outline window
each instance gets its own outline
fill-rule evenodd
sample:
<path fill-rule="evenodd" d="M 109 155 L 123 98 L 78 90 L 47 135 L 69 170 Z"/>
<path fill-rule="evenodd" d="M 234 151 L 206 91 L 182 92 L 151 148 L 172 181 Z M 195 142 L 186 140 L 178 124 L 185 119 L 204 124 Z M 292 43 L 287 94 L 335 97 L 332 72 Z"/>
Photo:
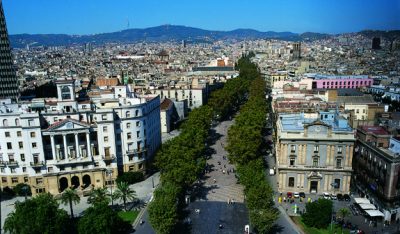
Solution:
<path fill-rule="evenodd" d="M 23 142 L 18 142 L 19 148 L 19 149 L 23 149 Z"/>
<path fill-rule="evenodd" d="M 18 183 L 18 177 L 12 177 L 12 183 Z"/>
<path fill-rule="evenodd" d="M 36 174 L 42 173 L 41 172 L 40 168 L 36 168 L 35 171 Z"/>
<path fill-rule="evenodd" d="M 378 143 L 378 147 L 383 147 L 383 143 Z"/>
<path fill-rule="evenodd" d="M 54 122 L 56 122 L 58 121 L 58 117 L 54 117 L 53 121 L 54 119 Z"/>
<path fill-rule="evenodd" d="M 34 124 L 34 120 L 33 119 L 29 119 L 28 122 L 28 126 L 33 126 Z"/>
<path fill-rule="evenodd" d="M 5 132 L 5 137 L 10 137 L 10 132 Z"/>
<path fill-rule="evenodd" d="M 30 136 L 31 138 L 35 138 L 36 137 L 36 133 L 34 132 L 30 132 Z"/>
<path fill-rule="evenodd" d="M 7 142 L 7 149 L 11 150 L 12 148 L 12 143 L 11 142 Z"/>
<path fill-rule="evenodd" d="M 62 87 L 61 91 L 61 95 L 63 100 L 67 99 L 71 99 L 71 97 L 70 88 L 67 86 L 63 86 L 65 87 Z"/>
<path fill-rule="evenodd" d="M 342 160 L 340 159 L 336 159 L 336 168 L 342 168 Z"/>
<path fill-rule="evenodd" d="M 103 132 L 107 132 L 108 128 L 107 130 L 107 126 L 103 126 Z"/>
<path fill-rule="evenodd" d="M 356 109 L 356 113 L 358 114 L 359 113 L 359 109 Z"/>
<path fill-rule="evenodd" d="M 137 127 L 140 127 L 140 121 L 137 121 L 136 124 Z"/>
<path fill-rule="evenodd" d="M 294 166 L 295 164 L 295 158 L 290 158 L 290 166 Z"/>
<path fill-rule="evenodd" d="M 291 152 L 295 152 L 296 150 L 296 145 L 291 145 Z"/>
<path fill-rule="evenodd" d="M 15 125 L 18 126 L 20 125 L 19 119 L 15 119 Z"/>
<path fill-rule="evenodd" d="M 340 179 L 335 179 L 334 182 L 334 186 L 332 186 L 336 189 L 339 189 L 341 184 L 339 183 L 341 183 Z"/>
<path fill-rule="evenodd" d="M 131 127 L 131 123 L 127 123 L 126 126 L 126 128 L 130 128 Z"/>
<path fill-rule="evenodd" d="M 28 183 L 29 180 L 28 177 L 24 177 L 24 182 L 27 183 Z"/>
<path fill-rule="evenodd" d="M 63 166 L 59 166 L 59 170 L 62 171 L 66 170 L 65 169 L 65 167 Z"/>
<path fill-rule="evenodd" d="M 366 112 L 366 110 L 364 108 L 363 111 L 364 115 Z"/>
<path fill-rule="evenodd" d="M 32 148 L 37 148 L 37 143 L 35 142 L 32 143 Z"/>
<path fill-rule="evenodd" d="M 319 158 L 317 157 L 313 157 L 313 167 L 318 167 L 319 163 Z"/>
<path fill-rule="evenodd" d="M 136 110 L 135 112 L 135 116 L 138 116 L 139 114 L 139 110 Z"/>
<path fill-rule="evenodd" d="M 7 183 L 7 177 L 2 177 L 2 183 Z"/>
<path fill-rule="evenodd" d="M 43 179 L 41 178 L 36 178 L 36 184 L 42 184 L 43 183 Z"/>
<path fill-rule="evenodd" d="M 126 118 L 129 118 L 130 116 L 130 111 L 126 111 Z"/>
<path fill-rule="evenodd" d="M 21 131 L 17 131 L 17 136 L 19 137 L 23 136 L 22 135 Z"/>
<path fill-rule="evenodd" d="M 25 155 L 24 154 L 20 154 L 21 161 L 25 161 Z"/>
<path fill-rule="evenodd" d="M 26 167 L 22 167 L 22 171 L 25 172 L 26 172 Z"/>
<path fill-rule="evenodd" d="M 140 136 L 140 131 L 135 132 L 137 133 L 137 138 L 141 137 Z"/>
<path fill-rule="evenodd" d="M 3 126 L 8 126 L 8 121 L 9 120 L 5 119 L 3 121 Z"/>
<path fill-rule="evenodd" d="M 338 154 L 342 154 L 343 147 L 342 146 L 338 146 L 337 152 Z"/>
<path fill-rule="evenodd" d="M 319 151 L 319 147 L 320 146 L 316 145 L 314 147 L 314 153 L 318 153 Z"/>
<path fill-rule="evenodd" d="M 108 136 L 105 136 L 104 138 L 104 142 L 108 142 Z"/>
<path fill-rule="evenodd" d="M 11 172 L 12 173 L 16 173 L 16 169 L 14 168 L 10 168 Z"/>
<path fill-rule="evenodd" d="M 102 114 L 102 120 L 107 120 L 107 115 L 106 114 Z"/>
<path fill-rule="evenodd" d="M 127 133 L 127 139 L 129 139 L 127 140 L 132 139 L 132 134 L 131 133 Z"/>
<path fill-rule="evenodd" d="M 289 177 L 288 186 L 289 187 L 294 187 L 294 177 Z"/>

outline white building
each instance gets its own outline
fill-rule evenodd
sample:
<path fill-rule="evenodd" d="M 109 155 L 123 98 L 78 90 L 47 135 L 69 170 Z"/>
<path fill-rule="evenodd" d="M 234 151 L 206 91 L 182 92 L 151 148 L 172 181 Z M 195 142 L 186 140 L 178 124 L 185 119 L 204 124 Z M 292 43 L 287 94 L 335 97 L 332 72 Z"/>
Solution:
<path fill-rule="evenodd" d="M 3 100 L 0 109 L 0 166 L 1 188 L 14 186 L 19 183 L 28 183 L 32 189 L 32 193 L 48 192 L 56 194 L 71 186 L 81 189 L 85 189 L 89 187 L 102 187 L 113 182 L 118 173 L 125 171 L 144 171 L 146 167 L 146 161 L 152 157 L 161 143 L 160 118 L 160 101 L 158 96 L 133 97 L 129 90 L 123 92 L 116 87 L 117 98 L 89 100 L 78 102 L 75 98 L 74 80 L 57 80 L 58 99 L 38 99 L 28 103 L 12 104 Z"/>

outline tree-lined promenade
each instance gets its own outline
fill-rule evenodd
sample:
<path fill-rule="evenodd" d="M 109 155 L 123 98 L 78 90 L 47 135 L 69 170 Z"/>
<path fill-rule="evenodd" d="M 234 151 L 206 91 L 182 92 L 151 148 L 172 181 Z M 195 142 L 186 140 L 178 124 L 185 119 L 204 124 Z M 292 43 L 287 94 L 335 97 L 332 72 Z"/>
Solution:
<path fill-rule="evenodd" d="M 206 149 L 212 121 L 219 121 L 229 118 L 242 106 L 239 117 L 239 122 L 230 132 L 231 139 L 228 148 L 231 160 L 239 166 L 239 175 L 246 188 L 250 211 L 250 218 L 261 234 L 270 228 L 276 217 L 276 210 L 264 208 L 272 201 L 271 190 L 264 180 L 261 160 L 262 131 L 265 124 L 266 105 L 264 95 L 265 84 L 261 79 L 257 66 L 250 61 L 250 56 L 244 56 L 238 62 L 236 67 L 241 71 L 239 77 L 228 81 L 223 89 L 213 92 L 207 105 L 200 107 L 191 112 L 187 121 L 182 127 L 181 135 L 165 143 L 156 156 L 156 165 L 160 168 L 162 185 L 155 192 L 153 201 L 149 206 L 149 215 L 152 226 L 158 233 L 172 233 L 183 216 L 183 209 L 185 205 L 184 198 L 185 193 L 203 173 L 206 160 L 204 156 Z M 250 132 L 246 135 L 235 135 L 234 132 L 243 129 L 247 131 L 255 131 L 255 136 Z M 260 204 L 256 203 L 255 195 L 261 198 L 271 198 Z M 252 172 L 254 180 L 261 188 L 257 186 L 251 186 L 250 177 L 246 179 L 246 175 L 252 176 Z M 248 117 L 252 123 L 249 129 L 243 120 Z M 236 144 L 233 138 L 238 137 L 238 141 L 242 140 L 242 144 Z M 255 211 L 252 207 L 258 207 L 262 209 Z M 250 170 L 252 164 L 258 165 Z M 241 158 L 235 156 L 242 153 Z"/>

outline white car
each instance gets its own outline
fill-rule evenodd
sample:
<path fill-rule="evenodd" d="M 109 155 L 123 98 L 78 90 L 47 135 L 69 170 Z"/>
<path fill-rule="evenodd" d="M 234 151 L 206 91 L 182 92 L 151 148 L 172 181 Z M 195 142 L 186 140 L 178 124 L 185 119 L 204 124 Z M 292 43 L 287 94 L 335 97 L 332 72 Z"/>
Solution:
<path fill-rule="evenodd" d="M 331 194 L 331 199 L 333 200 L 337 200 L 337 195 L 335 194 Z"/>
<path fill-rule="evenodd" d="M 325 192 L 324 194 L 323 192 L 323 198 L 326 199 L 331 199 L 331 198 L 330 194 Z"/>
<path fill-rule="evenodd" d="M 300 197 L 299 192 L 294 192 L 294 196 L 293 194 L 294 198 L 299 198 Z"/>

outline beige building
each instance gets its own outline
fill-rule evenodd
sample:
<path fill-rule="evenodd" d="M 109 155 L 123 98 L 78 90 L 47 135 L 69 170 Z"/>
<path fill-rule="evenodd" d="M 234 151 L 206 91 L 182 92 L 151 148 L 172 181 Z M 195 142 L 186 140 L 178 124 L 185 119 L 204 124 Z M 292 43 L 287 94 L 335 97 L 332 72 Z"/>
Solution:
<path fill-rule="evenodd" d="M 349 193 L 352 168 L 353 149 L 355 140 L 353 129 L 349 126 L 347 120 L 343 118 L 333 110 L 332 112 L 321 112 L 307 115 L 301 114 L 279 114 L 277 124 L 277 136 L 276 149 L 277 165 L 278 187 L 279 192 L 290 192 L 321 193 L 325 192 L 332 193 Z"/>

